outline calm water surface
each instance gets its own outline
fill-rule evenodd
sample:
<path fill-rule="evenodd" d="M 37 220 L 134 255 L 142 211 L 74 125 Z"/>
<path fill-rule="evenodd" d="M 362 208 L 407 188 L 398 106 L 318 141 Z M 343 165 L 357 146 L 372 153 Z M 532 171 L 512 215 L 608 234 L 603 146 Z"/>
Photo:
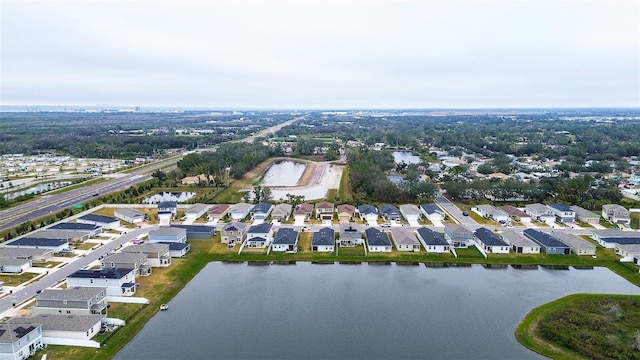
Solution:
<path fill-rule="evenodd" d="M 407 164 L 419 164 L 421 161 L 420 157 L 416 155 L 412 152 L 402 151 L 397 151 L 392 153 L 392 154 L 394 158 L 394 162 L 399 164 L 400 163 L 404 161 Z"/>
<path fill-rule="evenodd" d="M 521 346 L 513 335 L 516 326 L 529 310 L 543 303 L 577 292 L 640 294 L 638 288 L 603 267 L 590 270 L 547 270 L 486 269 L 481 266 L 453 268 L 428 268 L 421 266 L 381 265 L 319 265 L 311 264 L 255 266 L 215 262 L 208 265 L 170 302 L 168 311 L 158 313 L 131 342 L 120 351 L 115 359 L 253 359 L 257 358 L 294 359 L 342 358 L 361 359 L 537 359 L 542 357 Z"/>
<path fill-rule="evenodd" d="M 185 202 L 197 194 L 194 192 L 161 192 L 163 193 L 156 194 L 148 197 L 143 200 L 143 203 L 148 204 L 154 204 L 159 203 L 165 201 L 174 201 L 178 203 Z"/>
<path fill-rule="evenodd" d="M 266 186 L 296 186 L 306 167 L 306 164 L 289 161 L 280 161 L 272 164 L 264 175 L 262 184 Z"/>

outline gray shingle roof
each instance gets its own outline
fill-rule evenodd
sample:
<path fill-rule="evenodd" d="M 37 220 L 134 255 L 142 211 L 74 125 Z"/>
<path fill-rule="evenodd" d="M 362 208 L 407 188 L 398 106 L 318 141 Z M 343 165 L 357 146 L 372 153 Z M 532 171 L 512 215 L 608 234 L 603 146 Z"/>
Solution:
<path fill-rule="evenodd" d="M 93 315 L 79 315 L 57 314 L 40 314 L 30 318 L 13 318 L 9 320 L 10 323 L 15 324 L 42 323 L 42 331 L 62 331 L 85 332 L 98 323 L 106 319 L 106 315 L 101 314 Z"/>
<path fill-rule="evenodd" d="M 273 244 L 278 244 L 291 245 L 296 243 L 297 241 L 298 236 L 298 232 L 291 228 L 280 228 L 273 242 Z"/>
<path fill-rule="evenodd" d="M 317 232 L 313 233 L 312 240 L 312 245 L 326 246 L 327 245 L 335 245 L 335 232 L 332 228 L 326 227 L 321 229 Z"/>
<path fill-rule="evenodd" d="M 371 246 L 391 246 L 391 242 L 388 236 L 383 232 L 375 228 L 369 228 L 365 230 L 365 235 L 367 242 Z"/>
<path fill-rule="evenodd" d="M 433 245 L 437 246 L 442 245 L 450 245 L 447 241 L 443 236 L 443 235 L 428 228 L 422 227 L 417 230 L 418 233 L 423 240 L 426 245 Z"/>
<path fill-rule="evenodd" d="M 480 228 L 475 231 L 474 235 L 483 243 L 488 246 L 508 246 L 508 244 L 492 231 L 488 229 L 484 228 Z"/>
<path fill-rule="evenodd" d="M 80 301 L 87 301 L 96 297 L 102 292 L 106 294 L 106 287 L 72 287 L 65 289 L 44 289 L 41 293 L 37 295 L 37 300 L 57 300 Z"/>

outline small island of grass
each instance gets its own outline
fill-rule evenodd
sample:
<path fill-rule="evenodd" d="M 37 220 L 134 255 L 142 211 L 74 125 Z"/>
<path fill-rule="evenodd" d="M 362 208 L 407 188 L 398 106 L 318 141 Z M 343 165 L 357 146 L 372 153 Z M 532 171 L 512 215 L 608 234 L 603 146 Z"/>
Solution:
<path fill-rule="evenodd" d="M 537 307 L 530 312 L 517 327 L 515 334 L 519 342 L 526 347 L 545 356 L 556 359 L 640 359 L 640 296 L 626 295 L 591 294 L 574 294 Z"/>

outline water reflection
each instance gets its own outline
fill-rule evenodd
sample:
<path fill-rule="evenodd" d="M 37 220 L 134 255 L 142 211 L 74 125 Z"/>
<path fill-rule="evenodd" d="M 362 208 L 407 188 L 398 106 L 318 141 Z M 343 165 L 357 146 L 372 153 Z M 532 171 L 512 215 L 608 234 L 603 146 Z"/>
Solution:
<path fill-rule="evenodd" d="M 163 193 L 153 195 L 144 199 L 142 203 L 149 204 L 154 204 L 165 201 L 174 201 L 178 203 L 182 203 L 187 201 L 197 194 L 194 192 L 161 192 Z"/>

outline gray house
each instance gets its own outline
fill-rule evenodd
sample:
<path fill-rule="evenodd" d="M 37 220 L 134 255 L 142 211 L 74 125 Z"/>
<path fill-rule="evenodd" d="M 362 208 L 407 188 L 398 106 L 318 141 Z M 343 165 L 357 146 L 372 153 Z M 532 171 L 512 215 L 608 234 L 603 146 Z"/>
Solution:
<path fill-rule="evenodd" d="M 453 247 L 466 248 L 473 245 L 474 234 L 470 230 L 465 227 L 461 225 L 455 224 L 446 224 L 444 230 L 444 237 Z"/>
<path fill-rule="evenodd" d="M 556 238 L 546 233 L 533 229 L 527 229 L 523 231 L 524 235 L 539 245 L 542 253 L 549 254 L 555 254 L 566 255 L 570 254 L 571 250 L 569 246 L 565 244 Z"/>
<path fill-rule="evenodd" d="M 574 235 L 558 231 L 550 231 L 550 235 L 556 238 L 570 247 L 573 253 L 577 255 L 587 255 L 591 256 L 596 255 L 596 246 L 593 244 L 581 238 Z"/>
<path fill-rule="evenodd" d="M 0 273 L 13 274 L 18 274 L 23 272 L 33 265 L 30 259 L 14 259 L 0 258 Z"/>
<path fill-rule="evenodd" d="M 293 208 L 291 204 L 288 204 L 285 203 L 281 204 L 276 204 L 271 213 L 272 220 L 279 221 L 287 220 L 290 216 Z"/>
<path fill-rule="evenodd" d="M 590 211 L 579 206 L 571 206 L 571 209 L 575 212 L 577 221 L 578 220 L 589 224 L 598 224 L 600 220 L 600 215 L 594 213 Z"/>
<path fill-rule="evenodd" d="M 182 228 L 172 227 L 163 227 L 156 230 L 149 231 L 148 238 L 149 242 L 172 242 L 185 243 L 187 238 L 186 230 Z"/>
<path fill-rule="evenodd" d="M 142 244 L 124 247 L 121 251 L 123 253 L 139 253 L 147 255 L 148 265 L 155 267 L 168 267 L 171 263 L 171 257 L 169 252 L 170 247 L 166 244 L 156 243 L 144 243 Z"/>
<path fill-rule="evenodd" d="M 186 240 L 197 239 L 209 239 L 215 236 L 215 227 L 203 225 L 192 225 L 172 224 L 171 227 L 174 228 L 182 229 L 186 230 Z"/>
<path fill-rule="evenodd" d="M 340 227 L 338 242 L 339 246 L 344 247 L 353 247 L 364 243 L 362 236 L 363 233 L 360 227 L 356 224 L 341 224 Z"/>
<path fill-rule="evenodd" d="M 119 208 L 114 211 L 114 216 L 119 219 L 126 222 L 133 224 L 144 222 L 146 216 L 143 212 L 130 208 Z"/>
<path fill-rule="evenodd" d="M 402 228 L 392 228 L 391 231 L 391 237 L 398 251 L 413 252 L 420 252 L 420 241 L 416 237 L 412 231 Z"/>
<path fill-rule="evenodd" d="M 540 254 L 540 245 L 521 234 L 513 230 L 505 230 L 502 234 L 503 239 L 511 246 L 511 250 L 515 253 L 520 254 Z"/>
<path fill-rule="evenodd" d="M 602 206 L 602 217 L 608 221 L 613 224 L 620 224 L 629 227 L 630 225 L 630 217 L 629 210 L 622 206 L 617 204 L 607 204 Z"/>
<path fill-rule="evenodd" d="M 130 268 L 135 270 L 135 274 L 139 276 L 147 276 L 151 274 L 153 268 L 148 263 L 147 255 L 143 253 L 131 252 L 119 252 L 105 257 L 101 261 L 101 265 L 102 269 L 113 268 Z"/>
<path fill-rule="evenodd" d="M 31 314 L 73 314 L 78 315 L 101 314 L 106 314 L 108 305 L 106 300 L 107 290 L 105 287 L 73 287 L 65 289 L 46 289 L 36 296 L 36 305 L 30 308 Z"/>
<path fill-rule="evenodd" d="M 0 353 L 3 359 L 11 359 L 22 360 L 34 354 L 38 350 L 43 349 L 42 330 L 42 323 L 37 323 L 33 322 L 28 324 L 16 324 L 0 322 Z"/>
<path fill-rule="evenodd" d="M 379 206 L 379 210 L 380 214 L 383 218 L 387 220 L 400 221 L 401 218 L 399 209 L 393 205 L 388 204 L 384 204 Z"/>
<path fill-rule="evenodd" d="M 231 245 L 240 244 L 244 241 L 246 235 L 247 229 L 247 224 L 240 222 L 232 222 L 224 225 L 220 230 L 221 234 L 221 244 Z"/>

